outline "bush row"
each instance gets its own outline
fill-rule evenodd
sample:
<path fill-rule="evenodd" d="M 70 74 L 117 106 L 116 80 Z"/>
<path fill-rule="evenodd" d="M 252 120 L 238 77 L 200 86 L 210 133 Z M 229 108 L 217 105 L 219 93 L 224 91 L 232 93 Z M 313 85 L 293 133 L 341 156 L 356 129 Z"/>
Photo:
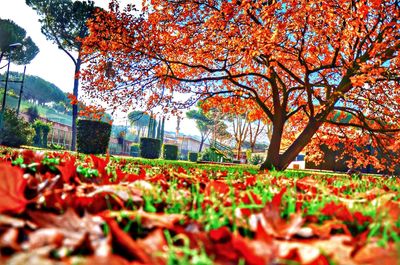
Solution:
<path fill-rule="evenodd" d="M 179 156 L 178 146 L 173 144 L 166 144 L 162 145 L 160 139 L 142 137 L 139 144 L 132 144 L 130 150 L 130 155 L 134 157 L 138 157 L 139 156 L 143 158 L 152 159 L 160 158 L 160 155 L 163 159 L 170 160 L 177 160 Z M 188 158 L 189 161 L 196 162 L 198 158 L 198 153 L 194 153 L 190 152 Z"/>
<path fill-rule="evenodd" d="M 4 111 L 3 127 L 0 126 L 0 144 L 17 147 L 31 143 L 32 138 L 36 146 L 47 147 L 47 136 L 51 128 L 51 124 L 36 120 L 32 127 L 26 122 L 22 118 L 18 118 L 15 111 L 7 109 Z M 77 125 L 77 146 L 78 152 L 88 154 L 103 154 L 107 152 L 111 133 L 111 125 L 102 121 L 88 120 L 78 120 Z M 178 145 L 168 144 L 161 145 L 161 139 L 147 138 L 140 138 L 140 144 L 132 144 L 130 148 L 130 155 L 136 157 L 140 156 L 144 158 L 152 159 L 159 158 L 161 154 L 163 159 L 170 160 L 178 160 Z M 193 152 L 189 152 L 188 156 L 188 160 L 194 162 L 198 161 L 198 153 Z"/>

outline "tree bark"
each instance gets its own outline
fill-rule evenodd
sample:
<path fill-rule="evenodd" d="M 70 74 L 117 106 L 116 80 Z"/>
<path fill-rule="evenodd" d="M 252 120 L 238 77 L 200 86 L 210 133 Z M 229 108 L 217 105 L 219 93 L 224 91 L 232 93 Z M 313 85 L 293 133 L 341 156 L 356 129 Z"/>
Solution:
<path fill-rule="evenodd" d="M 266 161 L 261 165 L 261 170 L 266 169 L 274 169 L 280 171 L 285 170 L 289 165 L 303 149 L 310 141 L 319 128 L 323 123 L 314 120 L 310 120 L 306 127 L 302 132 L 284 153 L 281 156 L 280 154 L 276 155 L 276 146 L 274 146 L 274 150 L 270 151 L 273 140 L 271 140 L 271 144 L 268 152 Z M 275 126 L 274 131 L 272 137 L 274 139 Z"/>
<path fill-rule="evenodd" d="M 287 167 L 303 149 L 306 146 L 322 124 L 322 122 L 312 121 L 310 121 L 304 130 L 290 146 L 281 157 L 279 165 L 277 165 L 277 169 L 279 170 L 283 170 L 287 168 Z"/>
<path fill-rule="evenodd" d="M 266 169 L 270 170 L 275 168 L 276 170 L 279 165 L 280 159 L 280 149 L 283 132 L 285 120 L 285 115 L 284 111 L 281 111 L 277 110 L 277 111 L 273 118 L 273 129 L 269 147 L 268 149 L 266 161 L 261 165 L 260 169 L 262 170 Z"/>
<path fill-rule="evenodd" d="M 241 156 L 241 150 L 242 142 L 240 142 L 242 141 L 238 142 L 237 155 L 237 160 L 240 160 Z"/>
<path fill-rule="evenodd" d="M 204 143 L 205 140 L 203 136 L 202 135 L 201 140 L 199 148 L 199 152 L 198 150 L 199 154 L 202 150 Z"/>
<path fill-rule="evenodd" d="M 72 128 L 71 147 L 71 151 L 75 151 L 76 149 L 76 142 L 77 128 L 76 126 L 78 114 L 78 106 L 79 105 L 75 104 L 72 107 Z M 81 63 L 82 63 L 80 55 L 80 53 L 76 61 L 75 68 L 73 95 L 78 99 L 79 79 Z"/>

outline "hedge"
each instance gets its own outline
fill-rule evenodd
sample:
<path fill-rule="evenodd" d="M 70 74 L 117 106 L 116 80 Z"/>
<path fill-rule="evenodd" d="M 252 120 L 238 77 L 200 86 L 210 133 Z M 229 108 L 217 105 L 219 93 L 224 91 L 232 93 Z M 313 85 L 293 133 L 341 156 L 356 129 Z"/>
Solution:
<path fill-rule="evenodd" d="M 14 110 L 6 108 L 4 112 L 3 120 L 3 124 L 0 128 L 0 144 L 11 147 L 20 147 L 21 145 L 25 145 L 30 143 L 34 132 L 30 125 L 23 118 L 19 118 Z"/>
<path fill-rule="evenodd" d="M 109 143 L 111 131 L 111 125 L 105 122 L 94 120 L 78 120 L 77 125 L 77 142 L 78 152 L 89 154 L 102 154 L 106 153 Z"/>
<path fill-rule="evenodd" d="M 130 156 L 135 157 L 139 157 L 140 152 L 140 148 L 139 144 L 135 143 L 133 144 L 131 144 L 130 149 Z"/>
<path fill-rule="evenodd" d="M 198 158 L 198 153 L 196 152 L 189 152 L 188 156 L 188 160 L 192 162 L 197 162 Z"/>
<path fill-rule="evenodd" d="M 161 139 L 149 138 L 142 137 L 141 139 L 140 137 L 140 155 L 141 157 L 151 159 L 155 159 L 160 157 L 161 145 Z"/>
<path fill-rule="evenodd" d="M 177 145 L 169 144 L 164 144 L 163 147 L 163 158 L 167 160 L 177 160 L 178 156 L 178 147 Z"/>

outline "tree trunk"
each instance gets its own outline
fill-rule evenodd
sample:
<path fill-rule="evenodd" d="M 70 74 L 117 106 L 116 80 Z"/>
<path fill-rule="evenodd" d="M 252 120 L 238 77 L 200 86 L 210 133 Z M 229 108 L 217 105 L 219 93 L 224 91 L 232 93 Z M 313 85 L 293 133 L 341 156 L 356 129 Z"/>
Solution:
<path fill-rule="evenodd" d="M 289 165 L 303 149 L 306 146 L 322 124 L 322 122 L 318 122 L 314 120 L 309 122 L 306 127 L 298 137 L 282 155 L 276 155 L 276 148 L 274 145 L 274 150 L 270 152 L 272 144 L 274 140 L 275 132 L 275 125 L 274 130 L 272 137 L 270 148 L 269 148 L 266 161 L 261 165 L 261 170 L 266 169 L 271 169 L 273 168 L 279 171 L 285 170 Z"/>
<path fill-rule="evenodd" d="M 254 152 L 255 146 L 255 142 L 254 142 L 250 144 L 250 148 L 252 153 Z"/>
<path fill-rule="evenodd" d="M 237 160 L 240 160 L 241 156 L 241 148 L 242 142 L 240 141 L 238 142 L 237 155 Z"/>
<path fill-rule="evenodd" d="M 160 135 L 161 143 L 164 143 L 164 138 L 165 122 L 165 117 L 163 117 L 162 119 L 161 132 L 160 130 L 161 137 Z"/>
<path fill-rule="evenodd" d="M 152 117 L 152 113 L 151 113 L 148 124 L 147 133 L 147 138 L 150 138 L 151 136 L 152 122 L 153 122 Z"/>
<path fill-rule="evenodd" d="M 202 150 L 205 140 L 204 136 L 202 134 L 201 136 L 201 140 L 199 150 L 198 152 L 200 153 Z"/>
<path fill-rule="evenodd" d="M 76 149 L 76 142 L 77 128 L 76 126 L 78 114 L 78 106 L 79 105 L 75 104 L 72 107 L 72 128 L 71 147 L 71 151 L 75 151 Z M 74 82 L 73 95 L 78 99 L 79 79 L 80 70 L 81 64 L 82 63 L 80 55 L 79 55 L 76 62 L 74 75 Z"/>
<path fill-rule="evenodd" d="M 270 170 L 275 168 L 276 169 L 279 164 L 280 158 L 280 149 L 283 132 L 284 126 L 284 117 L 285 113 L 281 112 L 277 112 L 274 117 L 273 124 L 273 130 L 272 135 L 270 140 L 270 144 L 268 149 L 266 161 L 261 165 L 260 169 L 262 170 L 266 169 Z"/>

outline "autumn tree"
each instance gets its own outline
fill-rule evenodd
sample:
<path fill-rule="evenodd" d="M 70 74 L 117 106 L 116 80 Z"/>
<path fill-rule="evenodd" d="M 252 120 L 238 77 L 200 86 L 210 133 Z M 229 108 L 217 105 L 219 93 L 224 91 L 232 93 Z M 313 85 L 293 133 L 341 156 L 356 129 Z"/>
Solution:
<path fill-rule="evenodd" d="M 12 51 L 12 62 L 18 64 L 27 64 L 39 53 L 39 49 L 30 37 L 26 36 L 26 31 L 22 28 L 12 21 L 7 19 L 0 19 L 0 63 L 4 56 L 8 56 L 10 52 L 10 44 L 20 43 L 23 45 Z"/>
<path fill-rule="evenodd" d="M 82 53 L 81 55 L 82 45 L 81 39 L 87 36 L 89 32 L 86 23 L 88 19 L 93 18 L 96 9 L 93 1 L 52 0 L 26 0 L 26 4 L 34 9 L 40 17 L 41 29 L 43 34 L 56 45 L 71 59 L 75 66 L 74 79 L 73 94 L 75 98 L 78 98 L 79 83 L 82 60 Z M 76 122 L 78 115 L 78 105 L 73 103 L 72 110 L 72 135 L 71 150 L 75 150 L 76 146 Z"/>
<path fill-rule="evenodd" d="M 354 151 L 353 157 L 364 163 L 397 163 L 393 155 L 399 146 L 400 104 L 399 66 L 400 62 L 400 4 L 398 0 L 341 0 L 325 1 L 307 0 L 235 1 L 201 0 L 191 1 L 143 0 L 142 15 L 136 15 L 132 6 L 122 11 L 115 1 L 111 1 L 111 12 L 101 12 L 90 24 L 91 35 L 85 40 L 85 54 L 97 56 L 90 63 L 85 76 L 87 91 L 114 105 L 128 98 L 130 104 L 162 105 L 166 111 L 176 108 L 184 108 L 196 101 L 216 96 L 247 98 L 260 108 L 273 127 L 267 158 L 262 167 L 283 170 L 310 142 L 320 140 L 333 147 L 336 143 L 343 143 L 343 149 Z M 375 149 L 386 150 L 385 159 L 373 160 L 373 153 L 351 146 L 356 143 L 361 146 L 368 141 Z M 106 68 L 110 58 L 113 58 L 113 69 L 118 75 L 105 76 L 102 70 Z M 287 149 L 281 150 L 282 139 L 292 139 Z M 188 95 L 184 97 L 174 97 L 178 94 Z"/>

